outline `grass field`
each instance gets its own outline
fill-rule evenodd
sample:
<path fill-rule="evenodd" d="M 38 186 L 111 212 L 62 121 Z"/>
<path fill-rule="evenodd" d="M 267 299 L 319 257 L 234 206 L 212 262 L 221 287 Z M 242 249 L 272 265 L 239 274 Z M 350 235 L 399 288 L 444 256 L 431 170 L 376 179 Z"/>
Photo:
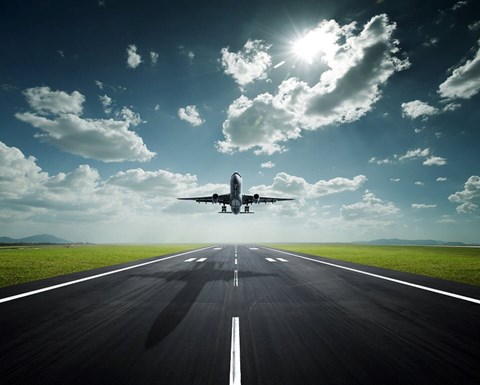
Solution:
<path fill-rule="evenodd" d="M 480 248 L 457 247 L 413 246 L 379 246 L 335 244 L 268 244 L 267 246 L 289 251 L 303 253 L 346 261 L 400 271 L 413 273 L 480 286 Z"/>
<path fill-rule="evenodd" d="M 193 244 L 176 245 L 127 245 L 123 246 L 113 245 L 90 245 L 69 247 L 61 246 L 11 247 L 0 248 L 0 287 L 81 271 L 138 260 L 156 256 L 185 251 L 205 246 Z"/>

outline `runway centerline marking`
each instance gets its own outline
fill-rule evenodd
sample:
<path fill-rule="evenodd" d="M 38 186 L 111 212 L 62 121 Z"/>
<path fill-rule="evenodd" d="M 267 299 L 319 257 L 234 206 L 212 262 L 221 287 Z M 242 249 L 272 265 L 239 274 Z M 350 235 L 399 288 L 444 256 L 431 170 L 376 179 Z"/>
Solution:
<path fill-rule="evenodd" d="M 237 287 L 238 287 L 238 270 L 234 270 L 234 286 Z"/>
<path fill-rule="evenodd" d="M 235 260 L 235 265 L 239 264 L 238 263 L 238 260 L 236 258 Z"/>
<path fill-rule="evenodd" d="M 51 286 L 27 292 L 3 298 L 0 299 L 0 303 L 4 303 L 25 297 L 30 296 L 44 292 L 57 289 L 64 287 L 91 280 L 118 273 L 129 270 L 148 265 L 189 254 L 205 250 L 212 248 L 211 246 L 189 251 L 158 259 L 123 268 L 114 270 L 107 272 L 79 279 L 74 280 Z"/>
<path fill-rule="evenodd" d="M 256 247 L 249 247 L 250 250 L 258 250 L 258 248 Z"/>
<path fill-rule="evenodd" d="M 232 317 L 232 329 L 231 344 L 230 367 L 230 378 L 229 385 L 241 385 L 240 353 L 239 317 Z"/>
<path fill-rule="evenodd" d="M 288 252 L 261 246 L 268 250 L 292 256 L 298 258 L 315 262 L 338 268 L 345 270 L 354 272 L 396 283 L 404 285 L 446 296 L 466 301 L 477 304 L 480 304 L 480 300 L 475 298 L 465 296 L 437 289 L 400 280 L 372 273 L 327 262 L 312 258 L 302 256 Z"/>

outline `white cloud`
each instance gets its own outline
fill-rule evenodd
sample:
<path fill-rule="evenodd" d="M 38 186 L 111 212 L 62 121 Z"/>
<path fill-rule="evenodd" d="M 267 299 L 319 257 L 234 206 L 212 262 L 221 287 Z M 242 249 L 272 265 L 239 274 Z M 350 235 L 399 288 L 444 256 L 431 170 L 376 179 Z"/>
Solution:
<path fill-rule="evenodd" d="M 460 98 L 469 99 L 475 95 L 480 91 L 480 49 L 477 49 L 473 59 L 469 60 L 464 64 L 453 70 L 452 74 L 439 86 L 438 92 L 441 97 L 449 99 Z"/>
<path fill-rule="evenodd" d="M 435 180 L 438 182 L 442 182 L 447 181 L 447 178 L 445 177 L 439 177 Z"/>
<path fill-rule="evenodd" d="M 407 153 L 399 157 L 399 160 L 403 160 L 416 159 L 426 157 L 428 156 L 430 152 L 429 148 L 422 149 L 418 148 L 413 150 L 408 150 Z"/>
<path fill-rule="evenodd" d="M 109 96 L 105 95 L 101 96 L 99 96 L 99 99 L 103 107 L 104 111 L 106 114 L 110 114 L 112 111 L 112 105 L 113 101 L 112 100 Z"/>
<path fill-rule="evenodd" d="M 480 20 L 478 21 L 477 21 L 468 25 L 468 29 L 471 31 L 473 31 L 480 30 Z"/>
<path fill-rule="evenodd" d="M 273 168 L 275 167 L 275 163 L 274 163 L 270 161 L 266 161 L 268 162 L 261 163 L 261 168 L 269 168 L 267 169 Z"/>
<path fill-rule="evenodd" d="M 257 193 L 261 196 L 277 196 L 286 195 L 298 198 L 316 199 L 328 195 L 348 191 L 354 191 L 361 187 L 368 179 L 363 175 L 356 176 L 352 179 L 338 177 L 328 180 L 320 180 L 312 184 L 308 183 L 304 178 L 290 175 L 284 172 L 280 172 L 274 177 L 272 185 L 261 185 L 252 187 L 248 190 L 252 193 Z"/>
<path fill-rule="evenodd" d="M 100 160 L 105 162 L 136 161 L 147 161 L 154 157 L 155 153 L 148 150 L 143 141 L 135 132 L 129 130 L 129 128 L 142 122 L 139 115 L 125 107 L 117 115 L 123 120 L 103 119 L 87 119 L 76 115 L 81 113 L 84 96 L 76 91 L 69 95 L 61 91 L 52 91 L 47 87 L 41 87 L 37 89 L 27 89 L 25 94 L 30 105 L 37 113 L 28 112 L 15 114 L 16 118 L 33 126 L 43 131 L 34 136 L 39 139 L 53 144 L 65 151 L 87 158 Z M 111 104 L 111 99 L 105 95 L 101 100 L 107 110 Z M 52 118 L 39 115 L 48 113 L 56 115 Z"/>
<path fill-rule="evenodd" d="M 414 184 L 419 186 L 423 186 L 426 184 L 424 182 L 420 181 L 415 181 L 415 183 Z"/>
<path fill-rule="evenodd" d="M 475 211 L 480 203 L 480 176 L 472 176 L 464 183 L 464 190 L 455 193 L 449 196 L 449 201 L 460 204 L 456 209 L 458 213 L 471 213 Z"/>
<path fill-rule="evenodd" d="M 155 66 L 157 63 L 159 56 L 160 55 L 156 52 L 152 51 L 150 53 L 150 57 L 152 66 Z"/>
<path fill-rule="evenodd" d="M 434 47 L 438 45 L 439 39 L 436 37 L 432 37 L 434 38 L 430 38 L 422 44 L 422 46 L 427 48 L 430 47 Z"/>
<path fill-rule="evenodd" d="M 452 10 L 454 10 L 454 11 L 459 9 L 467 5 L 468 3 L 468 1 L 466 1 L 460 0 L 462 1 L 458 1 L 453 5 Z"/>
<path fill-rule="evenodd" d="M 127 66 L 132 69 L 136 68 L 140 65 L 142 61 L 141 57 L 137 52 L 137 47 L 133 44 L 128 46 L 126 50 L 127 52 Z"/>
<path fill-rule="evenodd" d="M 390 178 L 390 181 L 396 183 L 397 183 L 401 180 L 398 178 Z"/>
<path fill-rule="evenodd" d="M 368 162 L 371 163 L 379 165 L 388 164 L 392 164 L 393 162 L 393 161 L 387 158 L 383 159 L 378 159 L 375 157 L 371 157 Z"/>
<path fill-rule="evenodd" d="M 95 85 L 101 90 L 103 90 L 104 86 L 104 83 L 100 81 L 96 80 L 95 81 Z"/>
<path fill-rule="evenodd" d="M 415 100 L 410 102 L 404 103 L 401 104 L 402 110 L 402 114 L 407 117 L 411 119 L 415 119 L 419 117 L 426 116 L 437 115 L 440 111 L 436 108 L 431 106 L 427 103 L 423 102 L 419 100 Z"/>
<path fill-rule="evenodd" d="M 435 208 L 438 206 L 435 204 L 412 204 L 411 207 L 415 209 L 424 209 L 431 208 Z"/>
<path fill-rule="evenodd" d="M 220 62 L 224 70 L 224 73 L 233 77 L 237 84 L 238 84 L 242 87 L 258 79 L 266 79 L 267 76 L 266 71 L 271 65 L 271 57 L 267 52 L 271 46 L 266 44 L 261 40 L 248 40 L 245 44 L 241 51 L 236 53 L 228 51 L 228 47 L 221 49 L 221 57 Z"/>
<path fill-rule="evenodd" d="M 198 126 L 205 122 L 204 121 L 200 116 L 199 111 L 198 111 L 196 106 L 194 105 L 190 105 L 183 108 L 179 108 L 178 113 L 179 118 L 182 120 L 186 121 L 192 125 L 193 126 Z"/>
<path fill-rule="evenodd" d="M 384 220 L 390 217 L 397 215 L 400 211 L 392 202 L 384 201 L 376 197 L 373 193 L 366 190 L 362 198 L 362 201 L 349 205 L 342 205 L 340 212 L 342 217 L 346 220 L 364 220 L 366 219 L 371 221 Z"/>
<path fill-rule="evenodd" d="M 423 162 L 423 165 L 430 166 L 442 166 L 447 164 L 447 159 L 445 158 L 435 156 L 431 156 Z"/>
<path fill-rule="evenodd" d="M 395 23 L 390 23 L 386 15 L 379 15 L 372 18 L 359 33 L 355 34 L 355 23 L 341 26 L 333 20 L 320 22 L 317 33 L 319 47 L 317 60 L 328 68 L 321 76 L 319 82 L 311 87 L 307 83 L 295 78 L 289 78 L 280 84 L 275 95 L 268 93 L 261 94 L 252 99 L 242 96 L 230 105 L 227 118 L 223 124 L 224 141 L 216 142 L 219 151 L 228 153 L 256 149 L 255 154 L 270 154 L 287 150 L 281 143 L 300 137 L 302 130 L 315 130 L 327 126 L 355 121 L 371 110 L 373 105 L 381 96 L 380 88 L 395 72 L 403 70 L 410 65 L 407 59 L 402 60 L 395 56 L 398 51 L 398 41 L 391 37 L 396 27 Z"/>
<path fill-rule="evenodd" d="M 7 146 L 0 141 L 0 219 L 8 221 L 26 219 L 36 222 L 48 221 L 52 222 L 61 221 L 73 222 L 77 228 L 81 222 L 116 221 L 120 218 L 131 221 L 135 218 L 151 216 L 158 217 L 159 212 L 185 212 L 190 214 L 203 210 L 205 205 L 188 205 L 183 202 L 179 206 L 176 197 L 183 196 L 209 195 L 216 191 L 221 194 L 228 192 L 228 184 L 211 184 L 199 185 L 195 175 L 174 173 L 166 170 L 146 171 L 140 168 L 122 171 L 104 179 L 101 178 L 97 170 L 87 165 L 82 165 L 70 172 L 51 175 L 41 170 L 34 157 L 27 157 L 17 148 Z M 212 208 L 208 208 L 210 213 Z"/>
<path fill-rule="evenodd" d="M 53 91 L 48 87 L 44 86 L 42 87 L 28 88 L 23 92 L 30 107 L 40 114 L 55 114 L 66 113 L 81 114 L 83 110 L 83 105 L 85 98 L 82 94 L 77 91 L 74 91 L 70 94 L 63 91 Z"/>

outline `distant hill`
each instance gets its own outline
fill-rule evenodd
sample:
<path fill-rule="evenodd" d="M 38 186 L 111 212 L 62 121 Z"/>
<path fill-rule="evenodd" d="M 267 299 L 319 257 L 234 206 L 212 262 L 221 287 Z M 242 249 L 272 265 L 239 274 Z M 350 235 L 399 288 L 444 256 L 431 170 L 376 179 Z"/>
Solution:
<path fill-rule="evenodd" d="M 446 242 L 434 240 L 411 240 L 397 239 L 381 239 L 369 241 L 359 242 L 353 242 L 358 244 L 379 245 L 438 245 L 443 246 L 466 246 L 466 244 L 461 242 Z"/>
<path fill-rule="evenodd" d="M 13 244 L 68 244 L 73 243 L 67 240 L 59 238 L 55 236 L 47 234 L 39 234 L 41 235 L 36 235 L 28 237 L 17 239 L 12 238 L 8 237 L 0 237 L 0 243 Z"/>

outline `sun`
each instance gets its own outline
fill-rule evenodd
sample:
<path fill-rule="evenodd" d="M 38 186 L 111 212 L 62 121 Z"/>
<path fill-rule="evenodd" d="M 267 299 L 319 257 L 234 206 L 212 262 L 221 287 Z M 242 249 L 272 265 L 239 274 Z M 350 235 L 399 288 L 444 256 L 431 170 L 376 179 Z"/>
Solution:
<path fill-rule="evenodd" d="M 293 51 L 296 56 L 310 64 L 314 61 L 313 60 L 320 50 L 320 46 L 316 35 L 312 33 L 309 33 L 297 40 L 293 44 Z"/>

